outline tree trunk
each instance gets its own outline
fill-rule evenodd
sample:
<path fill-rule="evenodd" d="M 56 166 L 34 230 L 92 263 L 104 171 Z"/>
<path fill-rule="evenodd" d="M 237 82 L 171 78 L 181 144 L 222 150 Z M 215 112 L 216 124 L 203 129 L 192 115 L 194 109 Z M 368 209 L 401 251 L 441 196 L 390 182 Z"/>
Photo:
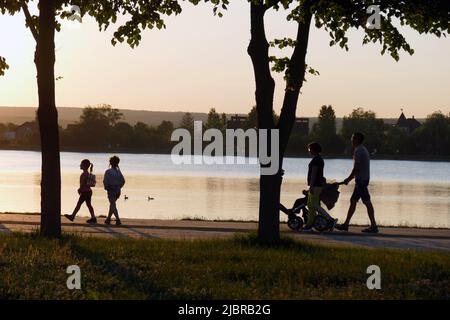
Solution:
<path fill-rule="evenodd" d="M 306 57 L 309 40 L 309 34 L 312 17 L 312 14 L 306 5 L 301 10 L 305 12 L 303 21 L 299 22 L 297 32 L 296 45 L 290 60 L 289 69 L 289 73 L 286 85 L 284 98 L 278 126 L 280 133 L 280 162 L 281 164 L 296 118 L 296 112 L 299 95 L 304 81 L 306 70 Z"/>
<path fill-rule="evenodd" d="M 39 98 L 38 116 L 40 131 L 42 160 L 41 175 L 41 234 L 45 236 L 58 237 L 61 235 L 61 185 L 60 162 L 58 117 L 55 99 L 55 78 L 54 74 L 55 54 L 55 45 L 54 40 L 56 23 L 55 12 L 55 0 L 40 0 L 39 5 L 40 14 L 39 19 L 38 39 L 35 56 L 35 62 L 37 69 L 38 92 Z"/>
<path fill-rule="evenodd" d="M 271 244 L 280 240 L 280 229 L 279 225 L 280 219 L 279 208 L 282 179 L 281 172 L 285 150 L 295 121 L 295 115 L 298 98 L 305 73 L 305 59 L 308 42 L 311 15 L 308 11 L 303 22 L 299 23 L 297 39 L 298 43 L 291 58 L 290 71 L 293 76 L 289 77 L 278 127 L 280 131 L 280 142 L 279 167 L 276 175 L 260 175 L 260 192 L 258 238 L 261 242 Z M 273 103 L 275 83 L 271 75 L 269 57 L 269 45 L 265 36 L 264 17 L 266 10 L 270 7 L 262 4 L 256 4 L 252 2 L 250 6 L 251 14 L 251 39 L 248 49 L 248 53 L 252 60 L 255 75 L 256 89 L 255 94 L 259 129 L 274 129 L 273 112 Z M 267 150 L 271 150 L 271 140 L 269 144 Z"/>
<path fill-rule="evenodd" d="M 273 116 L 273 102 L 275 83 L 270 73 L 269 56 L 269 45 L 265 36 L 264 17 L 267 8 L 262 4 L 256 4 L 252 2 L 250 5 L 251 15 L 251 40 L 248 49 L 248 53 L 252 60 L 255 75 L 256 89 L 255 95 L 259 129 L 274 129 Z M 273 243 L 279 240 L 279 210 L 277 210 L 279 201 L 279 187 L 277 189 L 276 176 L 260 175 L 260 191 L 259 214 L 258 237 L 261 242 L 268 243 Z M 267 149 L 270 150 L 270 145 Z"/>

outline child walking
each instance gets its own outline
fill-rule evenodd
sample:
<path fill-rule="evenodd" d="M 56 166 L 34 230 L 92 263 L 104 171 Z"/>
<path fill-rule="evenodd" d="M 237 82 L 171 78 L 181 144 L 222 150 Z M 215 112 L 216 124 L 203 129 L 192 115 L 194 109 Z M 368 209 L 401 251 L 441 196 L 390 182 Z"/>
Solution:
<path fill-rule="evenodd" d="M 116 202 L 119 198 L 121 194 L 121 190 L 125 183 L 125 180 L 119 168 L 120 159 L 116 156 L 110 157 L 110 167 L 105 173 L 103 182 L 105 190 L 107 190 L 108 199 L 110 204 L 108 216 L 106 220 L 105 219 L 105 224 L 110 225 L 112 216 L 114 214 L 116 221 L 116 225 L 121 225 L 121 220 L 120 220 Z"/>
<path fill-rule="evenodd" d="M 79 199 L 75 208 L 71 215 L 65 214 L 64 216 L 71 221 L 74 221 L 76 215 L 80 209 L 82 205 L 85 201 L 91 216 L 91 218 L 85 222 L 93 224 L 97 223 L 97 220 L 95 216 L 94 210 L 91 203 L 92 195 L 92 191 L 91 187 L 95 187 L 95 177 L 92 173 L 93 169 L 93 164 L 88 159 L 84 159 L 80 164 L 80 168 L 83 172 L 80 176 L 80 188 L 78 189 Z"/>

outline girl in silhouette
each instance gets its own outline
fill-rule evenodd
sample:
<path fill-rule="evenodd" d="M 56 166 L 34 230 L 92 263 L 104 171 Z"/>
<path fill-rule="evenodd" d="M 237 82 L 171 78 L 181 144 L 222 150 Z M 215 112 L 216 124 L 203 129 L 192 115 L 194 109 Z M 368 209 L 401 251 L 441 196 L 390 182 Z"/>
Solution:
<path fill-rule="evenodd" d="M 125 185 L 125 180 L 119 168 L 119 164 L 120 160 L 117 156 L 110 157 L 110 167 L 105 173 L 103 182 L 105 190 L 107 191 L 109 203 L 110 203 L 109 211 L 107 219 L 105 220 L 105 224 L 109 225 L 111 222 L 111 218 L 114 213 L 116 221 L 116 225 L 121 225 L 117 207 L 116 202 L 119 198 L 121 194 L 121 188 Z"/>
<path fill-rule="evenodd" d="M 95 182 L 93 182 L 93 177 L 92 173 L 93 169 L 93 165 L 87 158 L 80 163 L 80 168 L 83 172 L 80 176 L 80 188 L 78 189 L 79 199 L 75 208 L 71 215 L 67 214 L 64 216 L 71 221 L 74 221 L 76 215 L 80 209 L 82 204 L 85 202 L 89 210 L 91 217 L 86 223 L 97 223 L 97 220 L 95 216 L 94 210 L 91 203 L 92 191 L 91 187 L 95 186 Z"/>

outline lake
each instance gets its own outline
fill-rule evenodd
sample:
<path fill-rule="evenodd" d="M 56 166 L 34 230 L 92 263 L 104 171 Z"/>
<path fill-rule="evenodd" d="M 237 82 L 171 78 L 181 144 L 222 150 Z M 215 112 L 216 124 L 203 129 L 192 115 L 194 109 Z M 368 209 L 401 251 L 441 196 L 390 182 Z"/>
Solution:
<path fill-rule="evenodd" d="M 125 218 L 170 219 L 196 218 L 226 220 L 257 220 L 259 197 L 258 166 L 253 164 L 217 165 L 174 165 L 169 155 L 139 154 L 118 154 L 121 159 L 121 168 L 127 181 L 122 193 L 128 196 L 128 201 L 123 198 L 118 201 L 119 213 Z M 386 225 L 399 225 L 450 228 L 450 164 L 445 162 L 433 162 L 373 160 L 371 164 L 372 181 L 370 187 L 378 223 Z M 27 151 L 0 151 L 1 166 L 0 171 L 2 178 L 0 182 L 0 212 L 40 212 L 40 153 Z M 88 154 L 63 152 L 61 156 L 62 178 L 62 213 L 71 213 L 78 198 L 77 191 L 80 173 L 79 164 L 82 159 L 87 158 L 93 162 L 98 184 L 94 189 L 93 204 L 97 215 L 106 215 L 108 206 L 106 194 L 102 187 L 103 172 L 107 169 L 109 154 Z M 284 167 L 286 172 L 282 189 L 282 202 L 287 206 L 292 204 L 306 186 L 306 176 L 309 159 L 287 158 Z M 328 180 L 342 180 L 349 174 L 353 161 L 345 159 L 326 160 L 325 175 Z M 340 199 L 330 214 L 342 221 L 345 217 L 353 187 L 352 183 L 347 186 L 342 186 Z M 365 207 L 360 203 L 352 222 L 359 224 L 368 224 L 368 219 Z M 79 216 L 88 216 L 87 208 L 83 207 Z M 155 199 L 148 202 L 149 196 Z"/>

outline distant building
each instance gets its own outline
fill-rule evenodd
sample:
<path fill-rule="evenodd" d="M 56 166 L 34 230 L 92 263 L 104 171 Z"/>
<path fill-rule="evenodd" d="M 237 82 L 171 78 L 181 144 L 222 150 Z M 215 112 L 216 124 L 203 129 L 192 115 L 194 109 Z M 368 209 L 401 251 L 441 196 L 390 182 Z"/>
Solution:
<path fill-rule="evenodd" d="M 246 116 L 240 116 L 236 114 L 237 115 L 232 116 L 227 122 L 227 129 L 234 129 L 232 130 L 241 129 L 245 129 L 245 125 L 247 121 L 248 117 Z"/>
<path fill-rule="evenodd" d="M 2 138 L 7 141 L 11 141 L 16 139 L 16 132 L 12 131 L 7 131 L 2 134 Z"/>
<path fill-rule="evenodd" d="M 76 128 L 78 125 L 79 124 L 74 123 L 70 123 L 69 125 L 68 123 L 66 129 L 68 130 L 72 130 Z"/>
<path fill-rule="evenodd" d="M 402 128 L 409 134 L 411 134 L 412 133 L 422 125 L 419 121 L 414 118 L 414 116 L 411 118 L 406 118 L 402 110 L 402 112 L 396 124 L 397 127 Z"/>
<path fill-rule="evenodd" d="M 25 140 L 32 136 L 37 130 L 37 123 L 35 122 L 26 122 L 14 129 L 9 131 L 3 132 L 1 135 L 1 139 L 8 141 L 16 141 Z"/>
<path fill-rule="evenodd" d="M 29 137 L 33 134 L 33 132 L 35 129 L 36 124 L 32 122 L 25 122 L 25 123 L 18 127 L 15 132 L 15 138 L 19 140 L 28 138 Z"/>
<path fill-rule="evenodd" d="M 310 122 L 309 118 L 296 118 L 292 131 L 292 134 L 304 135 L 308 135 L 309 133 L 310 126 Z M 237 115 L 232 116 L 227 122 L 227 129 L 234 129 L 232 130 L 241 129 L 246 129 L 246 126 L 248 121 L 248 117 L 246 116 L 242 116 L 235 114 Z"/>
<path fill-rule="evenodd" d="M 296 118 L 292 131 L 292 134 L 301 135 L 305 136 L 309 134 L 310 125 L 308 124 L 310 123 L 309 118 Z"/>

